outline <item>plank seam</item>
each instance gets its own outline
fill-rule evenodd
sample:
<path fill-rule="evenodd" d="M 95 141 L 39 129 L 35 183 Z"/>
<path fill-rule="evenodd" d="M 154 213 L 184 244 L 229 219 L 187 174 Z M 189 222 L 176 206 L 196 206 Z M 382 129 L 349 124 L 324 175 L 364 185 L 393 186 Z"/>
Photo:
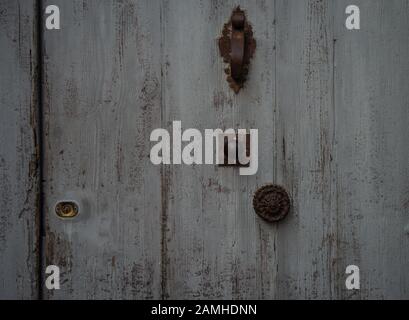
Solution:
<path fill-rule="evenodd" d="M 37 54 L 36 52 L 37 78 L 37 94 L 38 98 L 37 103 L 37 118 L 38 142 L 37 140 L 38 148 L 38 155 L 37 159 L 38 163 L 38 174 L 39 178 L 38 183 L 38 240 L 38 254 L 37 266 L 38 275 L 37 273 L 38 285 L 38 300 L 43 300 L 43 271 L 44 243 L 45 230 L 44 227 L 45 218 L 44 214 L 43 183 L 43 161 L 44 157 L 43 146 L 43 81 L 44 77 L 43 72 L 43 30 L 42 26 L 43 22 L 42 17 L 43 0 L 37 0 L 35 4 L 36 6 L 36 46 Z"/>

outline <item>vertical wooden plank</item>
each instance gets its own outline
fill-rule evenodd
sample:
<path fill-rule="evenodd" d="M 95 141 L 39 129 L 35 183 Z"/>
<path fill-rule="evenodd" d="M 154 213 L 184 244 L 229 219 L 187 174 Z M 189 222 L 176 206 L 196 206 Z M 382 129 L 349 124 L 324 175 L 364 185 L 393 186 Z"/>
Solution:
<path fill-rule="evenodd" d="M 229 13 L 238 4 L 245 9 L 249 20 L 252 25 L 257 44 L 256 52 L 252 60 L 249 76 L 244 89 L 238 95 L 234 95 L 232 113 L 228 111 L 223 115 L 234 128 L 258 129 L 258 170 L 256 174 L 251 176 L 240 176 L 238 170 L 233 170 L 234 207 L 230 209 L 233 213 L 229 228 L 232 233 L 232 254 L 233 258 L 232 281 L 232 299 L 271 299 L 276 297 L 277 258 L 277 225 L 268 223 L 255 214 L 253 207 L 253 195 L 259 187 L 271 183 L 277 183 L 276 170 L 276 146 L 277 142 L 276 103 L 276 28 L 275 24 L 276 14 L 275 1 L 250 1 L 231 1 L 228 8 Z M 223 88 L 227 87 L 223 78 Z"/>
<path fill-rule="evenodd" d="M 254 176 L 240 176 L 237 168 L 227 168 L 214 165 L 174 165 L 166 167 L 164 185 L 164 208 L 166 267 L 164 271 L 164 298 L 274 298 L 275 264 L 275 227 L 260 220 L 252 210 L 252 196 L 258 185 L 273 181 L 274 172 L 271 160 L 274 156 L 274 5 L 273 1 L 164 1 L 162 12 L 163 19 L 164 93 L 163 116 L 166 128 L 172 131 L 172 121 L 181 120 L 182 129 L 197 128 L 203 135 L 205 129 L 250 128 L 259 128 L 259 145 L 263 145 L 259 161 L 259 172 Z M 242 91 L 237 95 L 227 86 L 224 65 L 218 51 L 217 40 L 232 11 L 239 4 L 246 11 L 257 41 L 256 53 L 251 65 L 249 79 Z"/>
<path fill-rule="evenodd" d="M 38 229 L 39 215 L 38 204 L 39 182 L 38 160 L 39 152 L 37 135 L 38 131 L 37 58 L 37 36 L 36 1 L 21 1 L 9 0 L 0 2 L 0 140 L 0 247 L 0 299 L 27 299 L 36 298 L 38 294 Z"/>
<path fill-rule="evenodd" d="M 409 295 L 409 238 L 408 231 L 409 167 L 408 162 L 409 152 L 407 140 L 409 136 L 409 111 L 408 107 L 409 65 L 409 4 L 406 0 L 379 1 L 353 1 L 359 6 L 361 14 L 361 30 L 348 31 L 345 27 L 345 9 L 350 3 L 346 1 L 337 1 L 336 11 L 335 92 L 335 136 L 337 148 L 334 157 L 336 162 L 337 200 L 339 227 L 338 237 L 340 264 L 344 273 L 347 265 L 359 265 L 361 278 L 361 290 L 349 291 L 345 289 L 345 275 L 339 280 L 340 294 L 341 298 L 382 299 L 407 299 Z"/>
<path fill-rule="evenodd" d="M 328 299 L 334 297 L 335 250 L 334 236 L 336 212 L 332 201 L 334 196 L 332 170 L 333 130 L 333 52 L 333 38 L 331 1 L 314 0 L 302 1 L 286 1 L 276 0 L 277 18 L 277 114 L 276 118 L 277 132 L 277 180 L 287 188 L 292 198 L 293 211 L 278 227 L 277 254 L 278 258 L 277 297 L 287 299 Z"/>
<path fill-rule="evenodd" d="M 160 167 L 153 166 L 149 159 L 149 135 L 152 130 L 161 126 L 160 11 L 159 1 L 138 1 L 134 0 L 114 1 L 79 0 L 69 1 L 57 0 L 44 3 L 58 5 L 61 12 L 61 30 L 46 30 L 44 34 L 45 48 L 45 102 L 45 192 L 46 222 L 45 265 L 54 264 L 61 268 L 61 290 L 45 291 L 45 298 L 90 298 L 94 299 L 109 298 L 159 298 L 161 294 L 161 184 Z M 80 213 L 74 220 L 63 220 L 56 216 L 53 208 L 58 200 L 76 200 L 80 206 Z"/>

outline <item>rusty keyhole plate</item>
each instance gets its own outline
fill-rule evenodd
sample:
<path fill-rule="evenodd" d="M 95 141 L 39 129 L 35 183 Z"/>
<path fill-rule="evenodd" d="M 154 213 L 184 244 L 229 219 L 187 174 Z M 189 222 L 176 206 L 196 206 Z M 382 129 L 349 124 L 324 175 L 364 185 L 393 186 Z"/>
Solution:
<path fill-rule="evenodd" d="M 288 194 L 284 188 L 277 185 L 270 184 L 262 187 L 257 190 L 254 195 L 253 200 L 253 206 L 257 215 L 269 222 L 276 222 L 282 219 L 289 213 L 290 209 L 290 198 Z"/>
<path fill-rule="evenodd" d="M 242 11 L 239 6 L 234 9 L 228 22 L 224 24 L 221 37 L 220 37 L 218 42 L 220 54 L 222 57 L 224 62 L 229 65 L 225 69 L 228 83 L 235 93 L 238 93 L 246 80 L 249 68 L 250 60 L 252 58 L 256 48 L 256 42 L 253 36 L 252 28 L 248 21 L 244 11 Z"/>
<path fill-rule="evenodd" d="M 55 211 L 58 216 L 62 218 L 72 218 L 78 215 L 79 211 L 78 205 L 75 202 L 71 201 L 62 201 L 57 203 L 55 207 Z"/>
<path fill-rule="evenodd" d="M 240 138 L 238 134 L 224 134 L 219 137 L 220 141 L 219 142 L 222 149 L 223 158 L 223 162 L 219 164 L 219 166 L 228 167 L 249 167 L 250 163 L 249 162 L 245 164 L 240 163 L 239 154 L 239 142 L 243 143 Z M 246 133 L 244 138 L 245 148 L 245 156 L 248 157 L 250 156 L 250 147 L 251 139 L 250 134 Z M 228 160 L 230 147 L 233 147 L 235 150 L 235 163 L 229 164 Z"/>

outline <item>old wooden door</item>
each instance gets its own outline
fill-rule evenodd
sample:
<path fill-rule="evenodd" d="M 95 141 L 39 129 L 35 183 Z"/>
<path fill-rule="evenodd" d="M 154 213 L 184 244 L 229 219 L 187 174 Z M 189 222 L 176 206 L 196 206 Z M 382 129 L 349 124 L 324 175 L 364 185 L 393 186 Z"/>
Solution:
<path fill-rule="evenodd" d="M 409 298 L 409 149 L 406 141 L 409 136 L 409 3 L 405 0 L 354 0 L 361 13 L 361 29 L 349 30 L 345 27 L 347 0 L 312 0 L 206 1 L 115 0 L 0 1 L 1 44 L 1 124 L 2 140 L 0 164 L 1 175 L 0 252 L 0 296 L 54 299 L 102 298 L 125 299 L 181 298 L 288 299 Z M 154 165 L 150 160 L 150 134 L 155 128 L 171 129 L 174 120 L 181 121 L 183 129 L 232 128 L 258 128 L 259 166 L 256 175 L 240 176 L 237 168 L 208 165 Z M 244 88 L 237 95 L 229 88 L 217 44 L 223 25 L 238 4 L 245 10 L 258 44 Z M 255 214 L 252 203 L 254 191 L 267 183 L 281 184 L 289 193 L 292 205 L 290 214 L 278 223 L 268 223 Z M 61 29 L 45 30 L 40 14 L 51 4 L 60 7 Z M 60 219 L 55 213 L 56 202 L 72 199 L 79 204 L 80 212 L 74 219 Z M 58 265 L 61 271 L 61 290 L 49 290 L 44 286 L 45 266 Z M 345 285 L 347 265 L 357 265 L 360 270 L 360 290 L 348 290 Z M 35 110 L 40 110 L 40 128 L 35 118 Z M 42 206 L 36 206 L 40 189 Z M 36 137 L 41 132 L 41 147 Z"/>

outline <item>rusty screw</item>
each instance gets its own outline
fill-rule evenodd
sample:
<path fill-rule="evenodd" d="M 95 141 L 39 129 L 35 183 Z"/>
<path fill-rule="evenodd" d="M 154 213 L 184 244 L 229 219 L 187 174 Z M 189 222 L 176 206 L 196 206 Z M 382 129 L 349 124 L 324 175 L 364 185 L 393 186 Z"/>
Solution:
<path fill-rule="evenodd" d="M 274 222 L 278 221 L 282 219 L 289 213 L 290 209 L 290 199 L 286 191 L 283 187 L 276 185 L 270 184 L 262 187 L 258 189 L 254 195 L 253 200 L 253 206 L 257 214 L 261 217 L 269 222 Z"/>
<path fill-rule="evenodd" d="M 78 215 L 79 210 L 78 206 L 75 202 L 71 201 L 62 201 L 57 203 L 55 207 L 55 211 L 58 216 L 62 218 L 73 218 Z"/>

